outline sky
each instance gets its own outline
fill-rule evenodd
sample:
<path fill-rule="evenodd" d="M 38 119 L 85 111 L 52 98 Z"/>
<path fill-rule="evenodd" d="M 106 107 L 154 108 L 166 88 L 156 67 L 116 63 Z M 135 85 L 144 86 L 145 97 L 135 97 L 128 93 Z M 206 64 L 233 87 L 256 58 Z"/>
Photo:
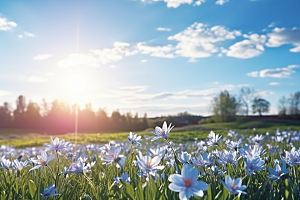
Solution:
<path fill-rule="evenodd" d="M 27 102 L 32 101 L 40 104 L 44 98 L 49 102 L 57 99 L 71 103 L 77 103 L 82 106 L 90 102 L 95 110 L 102 108 L 109 114 L 117 109 L 122 113 L 128 112 L 137 113 L 141 116 L 145 113 L 150 117 L 173 114 L 186 111 L 192 114 L 207 116 L 211 114 L 210 101 L 222 91 L 227 90 L 233 95 L 237 95 L 242 87 L 254 88 L 255 94 L 271 102 L 270 114 L 277 114 L 278 100 L 283 97 L 299 91 L 300 79 L 300 0 L 146 0 L 15 0 L 11 1 L 0 1 L 0 103 L 9 102 L 13 108 L 18 95 L 25 95 Z"/>

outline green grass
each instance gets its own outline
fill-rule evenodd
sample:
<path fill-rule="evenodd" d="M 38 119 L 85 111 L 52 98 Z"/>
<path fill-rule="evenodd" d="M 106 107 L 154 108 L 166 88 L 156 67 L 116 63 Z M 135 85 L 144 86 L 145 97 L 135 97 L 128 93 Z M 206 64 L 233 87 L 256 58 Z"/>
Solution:
<path fill-rule="evenodd" d="M 229 129 L 233 130 L 246 135 L 265 134 L 266 132 L 273 133 L 278 129 L 283 130 L 293 130 L 300 131 L 300 122 L 282 121 L 243 121 L 239 121 L 223 123 L 215 123 L 199 125 L 195 125 L 184 127 L 178 127 L 173 129 L 169 135 L 169 139 L 174 142 L 181 142 L 194 141 L 195 137 L 199 140 L 204 140 L 212 129 L 216 134 L 219 134 L 226 136 Z M 0 145 L 11 145 L 18 148 L 34 146 L 41 146 L 45 143 L 50 143 L 50 136 L 38 131 L 30 130 L 23 130 L 7 129 L 5 130 L 0 130 Z M 69 134 L 60 135 L 56 136 L 62 139 L 75 143 L 75 141 L 79 144 L 93 143 L 97 144 L 102 143 L 107 143 L 111 140 L 118 141 L 126 141 L 129 134 L 129 132 L 121 132 L 117 133 L 77 133 L 77 140 L 73 133 Z M 151 132 L 151 130 L 140 132 L 135 132 L 136 134 L 141 135 L 145 135 L 154 136 Z M 51 136 L 54 138 L 55 136 Z"/>

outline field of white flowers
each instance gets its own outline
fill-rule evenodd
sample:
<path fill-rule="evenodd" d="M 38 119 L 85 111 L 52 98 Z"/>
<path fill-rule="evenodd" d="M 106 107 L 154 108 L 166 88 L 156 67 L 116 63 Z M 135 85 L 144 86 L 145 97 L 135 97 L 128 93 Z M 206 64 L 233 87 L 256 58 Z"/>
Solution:
<path fill-rule="evenodd" d="M 300 177 L 300 151 L 295 148 L 299 146 L 300 133 L 295 131 L 280 131 L 249 137 L 230 131 L 222 136 L 217 135 L 211 131 L 208 135 L 206 141 L 199 141 L 196 137 L 194 142 L 184 143 L 174 143 L 167 138 L 173 127 L 165 122 L 162 127 L 155 127 L 152 136 L 142 137 L 129 132 L 128 142 L 111 142 L 105 145 L 88 144 L 84 145 L 77 145 L 57 139 L 50 138 L 50 143 L 41 148 L 32 148 L 17 149 L 10 146 L 1 145 L 0 154 L 0 200 L 21 199 L 109 199 L 149 200 L 156 199 L 162 200 L 167 199 L 256 199 L 300 199 L 299 193 Z"/>

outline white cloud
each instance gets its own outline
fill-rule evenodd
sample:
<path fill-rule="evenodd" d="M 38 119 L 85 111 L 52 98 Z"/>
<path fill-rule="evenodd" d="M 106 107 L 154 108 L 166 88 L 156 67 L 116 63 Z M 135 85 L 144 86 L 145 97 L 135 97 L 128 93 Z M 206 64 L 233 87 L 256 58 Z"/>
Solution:
<path fill-rule="evenodd" d="M 33 59 L 36 60 L 44 60 L 49 58 L 53 56 L 52 54 L 39 54 L 41 55 L 34 56 Z"/>
<path fill-rule="evenodd" d="M 226 3 L 227 2 L 229 2 L 229 0 L 217 0 L 216 3 L 218 5 L 222 5 Z"/>
<path fill-rule="evenodd" d="M 288 67 L 272 69 L 266 69 L 259 71 L 254 71 L 247 74 L 248 76 L 255 77 L 259 77 L 263 78 L 267 77 L 278 78 L 288 78 L 291 74 L 295 73 L 295 70 L 293 70 L 300 67 L 297 65 L 289 65 Z"/>
<path fill-rule="evenodd" d="M 71 54 L 65 59 L 58 61 L 57 64 L 60 67 L 67 68 L 78 65 L 80 66 L 99 67 L 102 65 L 104 65 L 121 60 L 124 56 L 128 56 L 136 54 L 138 52 L 133 46 L 128 43 L 122 42 L 114 42 L 113 48 L 95 49 L 89 51 L 91 52 L 86 54 L 78 53 L 73 53 Z"/>
<path fill-rule="evenodd" d="M 75 66 L 83 66 L 96 67 L 100 67 L 100 64 L 98 59 L 92 54 L 84 54 L 72 53 L 65 59 L 58 61 L 57 64 L 58 67 L 67 68 L 69 68 Z"/>
<path fill-rule="evenodd" d="M 159 27 L 158 26 L 157 31 L 167 31 L 168 32 L 172 30 L 169 28 Z"/>
<path fill-rule="evenodd" d="M 114 68 L 113 69 L 117 67 L 114 65 L 110 65 L 110 68 Z"/>
<path fill-rule="evenodd" d="M 149 86 L 123 86 L 125 87 L 120 87 L 116 90 L 110 90 L 110 92 L 120 94 L 118 95 L 126 96 L 131 95 L 131 94 L 145 91 L 148 87 Z"/>
<path fill-rule="evenodd" d="M 197 0 L 199 1 L 195 1 L 194 5 L 197 6 L 199 6 L 203 4 L 204 2 L 205 4 L 205 0 Z"/>
<path fill-rule="evenodd" d="M 167 7 L 172 8 L 176 8 L 180 6 L 182 4 L 192 4 L 193 2 L 193 0 L 152 0 L 155 1 L 165 1 L 163 2 L 167 3 Z"/>
<path fill-rule="evenodd" d="M 277 82 L 270 82 L 269 85 L 274 86 L 279 85 L 279 83 Z"/>
<path fill-rule="evenodd" d="M 241 41 L 240 41 L 236 43 L 229 47 L 229 49 L 226 54 L 226 55 L 230 57 L 234 57 L 244 59 L 252 58 L 253 57 L 258 56 L 263 53 L 264 49 L 264 47 L 263 46 L 266 41 L 266 36 L 264 35 L 253 34 L 251 35 L 244 35 L 244 37 L 248 39 Z"/>
<path fill-rule="evenodd" d="M 143 63 L 149 62 L 145 59 L 141 60 L 142 64 Z"/>
<path fill-rule="evenodd" d="M 148 45 L 144 42 L 137 43 L 137 49 L 143 54 L 150 54 L 151 56 L 158 57 L 169 58 L 173 58 L 175 57 L 173 53 L 172 55 L 172 50 L 173 52 L 174 48 L 172 45 L 160 46 L 152 46 Z"/>
<path fill-rule="evenodd" d="M 272 32 L 267 34 L 268 38 L 268 40 L 266 44 L 269 47 L 277 47 L 281 46 L 285 44 L 290 44 L 296 47 L 293 48 L 289 50 L 292 52 L 300 52 L 300 28 L 287 29 L 283 28 L 274 28 Z"/>
<path fill-rule="evenodd" d="M 8 95 L 12 93 L 11 92 L 3 90 L 0 90 L 0 97 L 3 97 Z"/>
<path fill-rule="evenodd" d="M 28 80 L 32 82 L 47 82 L 47 79 L 44 78 L 39 76 L 30 76 Z"/>
<path fill-rule="evenodd" d="M 259 92 L 255 92 L 254 95 L 254 96 L 263 97 L 269 96 L 274 94 L 274 92 L 270 91 L 257 91 Z"/>
<path fill-rule="evenodd" d="M 23 33 L 25 34 L 21 34 L 17 36 L 21 39 L 25 37 L 34 37 L 36 36 L 32 33 L 26 32 Z"/>
<path fill-rule="evenodd" d="M 176 50 L 175 53 L 180 55 L 183 57 L 195 58 L 199 58 L 210 57 L 214 53 L 216 53 L 220 50 L 217 46 L 218 43 L 227 40 L 235 39 L 236 37 L 241 35 L 241 32 L 236 30 L 232 31 L 227 30 L 224 26 L 214 26 L 210 28 L 205 25 L 201 23 L 196 22 L 187 28 L 183 31 L 167 38 L 170 40 L 175 40 L 179 42 L 176 46 Z"/>
<path fill-rule="evenodd" d="M 199 97 L 206 98 L 210 98 L 214 96 L 217 93 L 223 90 L 227 90 L 230 91 L 236 87 L 233 85 L 224 85 L 219 87 L 200 90 L 186 90 L 175 92 L 162 92 L 154 94 L 136 94 L 129 96 L 131 97 L 124 98 L 124 101 L 129 102 L 139 102 L 157 100 L 162 100 L 171 98 L 174 99 L 180 99 L 197 98 L 201 98 Z"/>
<path fill-rule="evenodd" d="M 12 21 L 9 21 L 5 18 L 1 18 L 0 16 L 0 31 L 8 31 L 16 27 L 17 25 L 18 24 Z"/>
<path fill-rule="evenodd" d="M 52 72 L 47 72 L 46 75 L 49 76 L 53 76 L 55 74 Z"/>

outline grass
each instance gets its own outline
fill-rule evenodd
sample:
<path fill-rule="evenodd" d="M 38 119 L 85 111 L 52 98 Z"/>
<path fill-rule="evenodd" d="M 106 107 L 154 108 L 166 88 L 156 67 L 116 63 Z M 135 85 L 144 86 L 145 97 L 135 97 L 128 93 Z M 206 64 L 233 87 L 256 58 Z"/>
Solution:
<path fill-rule="evenodd" d="M 267 132 L 274 133 L 277 129 L 284 130 L 293 130 L 300 131 L 300 122 L 282 121 L 234 121 L 236 122 L 219 123 L 215 123 L 199 125 L 195 125 L 184 127 L 178 127 L 173 129 L 168 137 L 171 141 L 181 143 L 190 141 L 194 141 L 195 137 L 199 140 L 205 140 L 205 139 L 211 130 L 218 134 L 226 136 L 229 129 L 231 129 L 242 134 L 248 135 L 263 134 Z M 50 138 L 49 140 L 50 135 L 47 135 L 41 132 L 37 132 L 33 130 L 20 130 L 2 129 L 0 132 L 0 145 L 11 145 L 18 148 L 38 146 L 41 146 L 45 143 L 50 143 Z M 129 134 L 129 132 L 119 132 L 117 133 L 78 133 L 76 140 L 74 133 L 67 134 L 56 136 L 62 139 L 75 143 L 75 141 L 79 144 L 92 143 L 96 144 L 103 143 L 107 143 L 112 140 L 117 141 L 126 141 Z M 146 136 L 144 135 L 153 136 L 151 130 L 146 130 L 148 131 L 134 132 L 139 135 Z"/>

